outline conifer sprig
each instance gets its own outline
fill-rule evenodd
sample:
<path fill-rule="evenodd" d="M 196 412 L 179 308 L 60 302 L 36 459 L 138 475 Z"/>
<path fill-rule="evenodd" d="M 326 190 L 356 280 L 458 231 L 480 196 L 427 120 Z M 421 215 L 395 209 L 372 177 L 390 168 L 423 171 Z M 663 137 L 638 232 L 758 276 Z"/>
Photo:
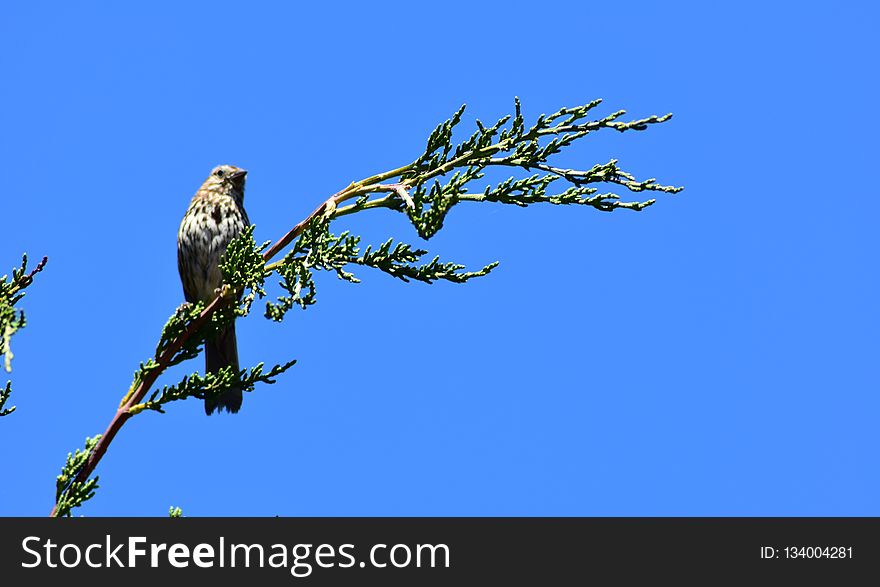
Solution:
<path fill-rule="evenodd" d="M 88 458 L 102 436 L 98 435 L 92 438 L 86 438 L 84 450 L 76 449 L 74 453 L 68 453 L 66 461 L 61 472 L 56 479 L 56 505 L 52 515 L 59 517 L 70 516 L 72 509 L 79 506 L 93 496 L 98 486 L 98 477 L 83 480 L 77 479 L 77 474 L 84 467 Z"/>
<path fill-rule="evenodd" d="M 13 269 L 11 280 L 7 274 L 0 277 L 0 354 L 6 372 L 11 372 L 13 355 L 11 348 L 11 337 L 27 325 L 25 311 L 14 306 L 25 296 L 25 289 L 33 283 L 34 276 L 43 270 L 49 258 L 45 257 L 29 272 L 27 268 L 28 260 L 27 254 L 23 254 L 21 265 Z M 4 388 L 0 392 L 0 417 L 9 415 L 16 410 L 15 405 L 8 408 L 4 406 L 11 396 L 12 390 L 11 382 L 7 382 Z"/>

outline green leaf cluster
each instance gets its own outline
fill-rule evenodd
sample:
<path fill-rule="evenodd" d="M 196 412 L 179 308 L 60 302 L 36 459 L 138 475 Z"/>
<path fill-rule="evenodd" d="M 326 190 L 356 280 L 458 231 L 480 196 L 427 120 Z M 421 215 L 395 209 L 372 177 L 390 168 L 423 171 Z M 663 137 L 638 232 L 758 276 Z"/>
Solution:
<path fill-rule="evenodd" d="M 185 376 L 177 384 L 164 386 L 162 389 L 153 391 L 148 400 L 142 403 L 132 406 L 128 411 L 133 415 L 144 410 L 153 410 L 164 414 L 164 406 L 170 402 L 183 400 L 192 397 L 200 399 L 210 399 L 215 398 L 231 387 L 239 388 L 244 392 L 251 392 L 258 383 L 274 384 L 276 377 L 294 365 L 297 361 L 293 360 L 281 365 L 276 365 L 267 372 L 263 372 L 264 363 L 260 363 L 249 370 L 245 369 L 237 372 L 228 367 L 214 373 L 208 373 L 203 376 L 196 373 Z"/>
<path fill-rule="evenodd" d="M 98 477 L 90 478 L 83 482 L 77 481 L 76 476 L 85 464 L 102 435 L 97 435 L 91 438 L 86 438 L 84 450 L 76 449 L 75 453 L 68 453 L 65 464 L 56 480 L 56 504 L 55 517 L 70 516 L 73 508 L 77 507 L 94 496 L 95 491 L 98 487 Z"/>
<path fill-rule="evenodd" d="M 454 206 L 463 201 L 486 201 L 523 206 L 539 203 L 584 205 L 608 212 L 621 208 L 639 211 L 655 203 L 655 199 L 627 201 L 614 192 L 603 192 L 594 184 L 609 184 L 622 187 L 631 192 L 650 191 L 676 193 L 683 188 L 658 184 L 655 179 L 639 180 L 619 167 L 617 160 L 593 165 L 582 170 L 558 167 L 551 164 L 550 159 L 583 137 L 601 130 L 641 131 L 670 119 L 672 114 L 625 121 L 619 120 L 626 112 L 621 110 L 600 118 L 589 119 L 588 115 L 602 102 L 598 99 L 581 106 L 563 108 L 549 115 L 539 115 L 533 125 L 527 127 L 520 103 L 516 98 L 513 115 L 504 116 L 488 127 L 476 119 L 476 129 L 469 137 L 457 144 L 453 142 L 454 129 L 462 120 L 464 105 L 448 120 L 438 125 L 430 135 L 424 152 L 411 164 L 381 177 L 382 181 L 397 178 L 394 184 L 367 185 L 355 203 L 337 210 L 334 215 L 341 216 L 365 209 L 383 207 L 406 213 L 421 238 L 429 239 L 440 230 L 447 215 Z M 474 192 L 470 184 L 484 177 L 488 168 L 520 168 L 531 174 L 523 178 L 512 177 Z M 554 194 L 548 189 L 560 180 L 570 185 Z M 389 195 L 370 199 L 368 193 L 393 192 Z M 406 194 L 406 204 L 396 195 Z"/>
<path fill-rule="evenodd" d="M 4 388 L 0 390 L 0 417 L 8 415 L 15 411 L 16 407 L 5 408 L 5 405 L 10 396 L 12 392 L 11 382 L 7 382 Z"/>
<path fill-rule="evenodd" d="M 6 372 L 11 372 L 13 355 L 11 348 L 11 337 L 27 325 L 26 312 L 14 306 L 25 296 L 25 289 L 33 283 L 33 277 L 43 269 L 48 260 L 45 256 L 30 273 L 27 268 L 28 262 L 27 254 L 23 254 L 21 265 L 13 269 L 11 280 L 8 274 L 0 277 L 0 352 Z M 16 407 L 4 408 L 12 392 L 11 382 L 7 382 L 5 388 L 0 391 L 0 417 L 8 415 L 14 411 Z"/>
<path fill-rule="evenodd" d="M 289 254 L 275 267 L 282 279 L 281 286 L 287 293 L 267 303 L 265 317 L 280 322 L 289 309 L 296 305 L 304 309 L 315 302 L 316 291 L 313 270 L 334 271 L 340 279 L 353 283 L 361 282 L 354 274 L 346 270 L 346 266 L 357 265 L 378 269 L 405 282 L 415 280 L 430 284 L 439 280 L 461 283 L 487 274 L 499 264 L 491 263 L 478 271 L 466 272 L 464 265 L 451 262 L 441 262 L 438 255 L 426 263 L 418 263 L 428 252 L 405 243 L 396 243 L 392 238 L 375 248 L 371 245 L 361 252 L 360 243 L 361 237 L 352 235 L 348 231 L 336 236 L 329 231 L 330 219 L 325 217 L 307 226 Z"/>

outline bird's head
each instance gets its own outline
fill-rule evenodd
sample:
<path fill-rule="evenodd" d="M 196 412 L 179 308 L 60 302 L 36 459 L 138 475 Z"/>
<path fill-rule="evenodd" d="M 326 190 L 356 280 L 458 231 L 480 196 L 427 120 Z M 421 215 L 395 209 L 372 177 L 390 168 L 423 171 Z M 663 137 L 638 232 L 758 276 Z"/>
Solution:
<path fill-rule="evenodd" d="M 203 183 L 201 189 L 231 196 L 235 193 L 243 193 L 247 171 L 232 165 L 219 165 L 212 170 L 210 175 Z"/>

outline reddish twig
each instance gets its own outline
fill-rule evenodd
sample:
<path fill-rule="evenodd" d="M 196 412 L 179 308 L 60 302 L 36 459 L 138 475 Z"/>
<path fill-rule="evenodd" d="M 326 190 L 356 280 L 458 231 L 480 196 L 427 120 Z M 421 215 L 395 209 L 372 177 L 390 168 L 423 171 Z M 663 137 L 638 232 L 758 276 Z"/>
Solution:
<path fill-rule="evenodd" d="M 44 256 L 40 262 L 36 265 L 32 271 L 25 275 L 22 275 L 18 281 L 14 285 L 13 294 L 23 290 L 31 284 L 35 275 L 43 270 L 48 260 L 48 256 Z"/>
<path fill-rule="evenodd" d="M 28 275 L 22 281 L 26 281 L 28 285 L 31 283 L 34 276 L 43 270 L 48 260 L 48 256 L 44 256 L 42 259 Z"/>

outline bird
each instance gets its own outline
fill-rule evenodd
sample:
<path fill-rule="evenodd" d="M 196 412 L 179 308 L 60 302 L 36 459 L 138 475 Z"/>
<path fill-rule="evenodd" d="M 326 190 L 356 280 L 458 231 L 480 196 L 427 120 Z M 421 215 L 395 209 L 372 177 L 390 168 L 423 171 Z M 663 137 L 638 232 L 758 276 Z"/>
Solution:
<path fill-rule="evenodd" d="M 220 165 L 215 167 L 192 198 L 180 225 L 178 233 L 178 268 L 186 301 L 192 303 L 200 301 L 208 303 L 217 295 L 217 290 L 222 284 L 222 274 L 218 264 L 229 243 L 250 224 L 244 206 L 244 194 L 247 171 L 232 165 Z M 235 325 L 234 321 L 223 330 L 218 332 L 205 341 L 206 373 L 215 373 L 225 367 L 231 367 L 238 373 L 239 367 Z M 209 416 L 216 411 L 238 412 L 242 403 L 242 390 L 232 387 L 217 397 L 205 399 L 205 412 Z"/>

